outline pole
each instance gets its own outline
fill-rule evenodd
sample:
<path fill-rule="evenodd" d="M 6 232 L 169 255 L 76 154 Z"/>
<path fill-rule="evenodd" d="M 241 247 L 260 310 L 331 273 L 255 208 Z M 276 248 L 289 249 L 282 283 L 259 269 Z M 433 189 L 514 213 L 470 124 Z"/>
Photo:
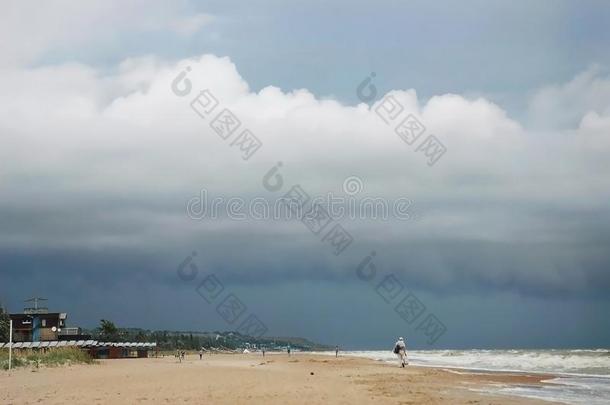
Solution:
<path fill-rule="evenodd" d="M 9 372 L 10 372 L 12 364 L 12 342 L 13 326 L 13 322 L 11 318 L 9 321 Z"/>

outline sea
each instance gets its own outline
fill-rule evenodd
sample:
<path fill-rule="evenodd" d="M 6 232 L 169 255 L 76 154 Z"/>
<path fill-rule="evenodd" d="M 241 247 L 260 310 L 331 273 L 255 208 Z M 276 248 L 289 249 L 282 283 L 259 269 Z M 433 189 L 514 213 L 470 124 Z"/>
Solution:
<path fill-rule="evenodd" d="M 529 374 L 551 374 L 555 377 L 544 381 L 544 385 L 508 385 L 498 384 L 484 390 L 485 392 L 533 398 L 570 404 L 610 404 L 610 349 L 592 349 L 558 350 L 549 349 L 545 350 L 408 350 L 409 364 L 423 366 L 447 368 L 451 371 L 459 373 L 510 372 Z M 397 357 L 389 350 L 384 351 L 341 351 L 345 354 L 397 364 Z M 328 352 L 324 354 L 335 354 Z"/>

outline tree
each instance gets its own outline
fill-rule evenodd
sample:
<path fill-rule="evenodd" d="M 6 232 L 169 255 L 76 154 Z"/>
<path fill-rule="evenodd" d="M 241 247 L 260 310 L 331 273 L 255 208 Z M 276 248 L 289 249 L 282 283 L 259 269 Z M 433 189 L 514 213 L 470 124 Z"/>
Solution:
<path fill-rule="evenodd" d="M 9 326 L 10 318 L 8 314 L 6 312 L 3 307 L 0 306 L 0 342 L 8 342 L 9 340 Z"/>
<path fill-rule="evenodd" d="M 136 335 L 135 337 L 135 341 L 138 342 L 144 342 L 147 340 L 147 336 L 146 333 L 143 332 L 145 331 L 139 330 Z"/>
<path fill-rule="evenodd" d="M 118 341 L 120 337 L 119 329 L 118 329 L 113 322 L 103 319 L 100 322 L 99 332 L 100 330 L 100 339 L 104 341 Z"/>

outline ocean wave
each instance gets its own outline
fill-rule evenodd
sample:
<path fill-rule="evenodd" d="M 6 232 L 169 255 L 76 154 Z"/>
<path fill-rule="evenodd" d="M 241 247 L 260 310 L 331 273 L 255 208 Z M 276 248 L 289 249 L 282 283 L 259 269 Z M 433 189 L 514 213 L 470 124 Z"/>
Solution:
<path fill-rule="evenodd" d="M 554 378 L 547 380 L 543 386 L 505 385 L 487 389 L 481 391 L 564 402 L 571 404 L 607 404 L 606 398 L 610 397 L 610 350 L 601 349 L 564 349 L 530 350 L 517 349 L 503 350 L 478 349 L 474 350 L 408 350 L 409 363 L 417 366 L 448 368 L 465 372 L 502 372 L 536 374 L 552 374 Z M 360 351 L 344 352 L 347 354 L 387 362 L 396 363 L 396 356 L 389 350 L 387 351 Z"/>

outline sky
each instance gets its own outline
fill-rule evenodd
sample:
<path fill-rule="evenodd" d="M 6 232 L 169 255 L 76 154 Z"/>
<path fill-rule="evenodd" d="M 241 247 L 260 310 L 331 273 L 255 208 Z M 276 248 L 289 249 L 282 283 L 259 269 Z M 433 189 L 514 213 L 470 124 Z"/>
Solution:
<path fill-rule="evenodd" d="M 303 336 L 319 342 L 355 349 L 391 348 L 397 336 L 405 336 L 410 347 L 426 349 L 610 347 L 610 164 L 607 158 L 610 147 L 610 4 L 603 1 L 486 2 L 348 1 L 176 1 L 129 1 L 1 1 L 0 9 L 0 301 L 12 311 L 21 311 L 24 298 L 46 296 L 50 309 L 67 313 L 70 326 L 94 327 L 103 317 L 125 327 L 185 330 L 238 330 L 246 319 L 258 319 L 266 336 Z M 204 191 L 211 198 L 275 201 L 297 184 L 310 195 L 409 201 L 409 218 L 335 218 L 352 240 L 338 255 L 328 241 L 297 220 L 193 215 Z M 379 114 L 389 97 L 399 104 L 441 142 L 447 151 L 432 165 L 421 149 L 404 141 Z M 263 145 L 245 160 L 233 136 L 223 140 L 210 125 L 218 111 L 228 108 Z M 206 89 L 219 104 L 213 115 L 203 116 L 191 104 Z M 223 305 L 237 298 L 240 312 L 228 317 Z"/>

